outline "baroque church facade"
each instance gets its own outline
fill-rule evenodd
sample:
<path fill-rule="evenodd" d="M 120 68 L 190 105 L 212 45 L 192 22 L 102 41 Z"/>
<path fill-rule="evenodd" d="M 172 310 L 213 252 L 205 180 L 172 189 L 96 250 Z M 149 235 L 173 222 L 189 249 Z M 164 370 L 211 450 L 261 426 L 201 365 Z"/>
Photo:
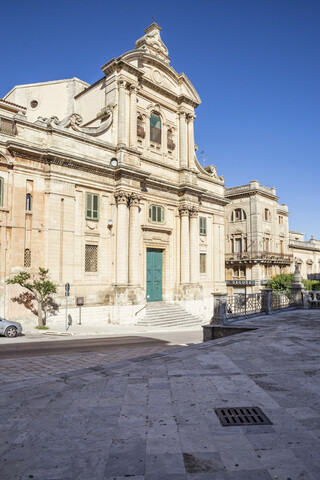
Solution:
<path fill-rule="evenodd" d="M 103 76 L 92 86 L 76 78 L 14 87 L 0 102 L 0 213 L 1 247 L 0 282 L 0 315 L 11 318 L 22 318 L 30 313 L 18 302 L 10 301 L 21 292 L 20 287 L 5 284 L 5 280 L 22 269 L 34 274 L 41 267 L 49 268 L 52 280 L 58 284 L 58 303 L 64 303 L 64 283 L 71 283 L 70 300 L 74 306 L 78 297 L 83 297 L 85 306 L 107 306 L 107 321 L 111 323 L 135 323 L 135 314 L 145 303 L 160 301 L 177 304 L 208 321 L 212 314 L 212 294 L 225 292 L 225 206 L 230 202 L 225 196 L 224 178 L 217 175 L 215 167 L 202 168 L 196 159 L 194 136 L 195 109 L 201 101 L 194 87 L 185 74 L 178 74 L 170 64 L 168 50 L 160 38 L 160 26 L 153 23 L 136 43 L 134 49 L 107 63 L 102 67 Z"/>
<path fill-rule="evenodd" d="M 228 188 L 214 166 L 202 168 L 196 157 L 194 135 L 195 110 L 201 101 L 194 87 L 185 74 L 178 74 L 170 64 L 168 50 L 161 39 L 159 26 L 154 22 L 136 43 L 135 48 L 102 66 L 103 76 L 92 85 L 76 78 L 14 87 L 0 102 L 0 315 L 12 319 L 35 318 L 19 296 L 23 291 L 19 286 L 6 284 L 6 280 L 23 269 L 35 275 L 40 267 L 49 268 L 52 280 L 59 285 L 56 303 L 64 305 L 64 284 L 71 285 L 69 305 L 75 307 L 78 298 L 87 307 L 102 307 L 103 321 L 116 324 L 136 323 L 146 304 L 156 302 L 175 304 L 206 322 L 213 316 L 213 294 L 248 294 L 260 292 L 275 274 L 293 272 L 295 263 L 299 264 L 304 278 L 320 277 L 320 242 L 316 240 L 304 241 L 303 234 L 289 231 L 288 206 L 279 204 L 275 189 L 265 187 L 255 180 L 246 185 Z"/>

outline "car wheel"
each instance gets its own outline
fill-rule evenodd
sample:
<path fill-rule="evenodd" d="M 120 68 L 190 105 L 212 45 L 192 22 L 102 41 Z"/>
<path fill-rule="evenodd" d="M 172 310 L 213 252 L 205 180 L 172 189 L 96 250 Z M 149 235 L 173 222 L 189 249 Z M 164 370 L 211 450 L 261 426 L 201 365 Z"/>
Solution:
<path fill-rule="evenodd" d="M 9 326 L 5 331 L 5 336 L 8 337 L 12 338 L 17 336 L 17 329 L 13 326 Z"/>

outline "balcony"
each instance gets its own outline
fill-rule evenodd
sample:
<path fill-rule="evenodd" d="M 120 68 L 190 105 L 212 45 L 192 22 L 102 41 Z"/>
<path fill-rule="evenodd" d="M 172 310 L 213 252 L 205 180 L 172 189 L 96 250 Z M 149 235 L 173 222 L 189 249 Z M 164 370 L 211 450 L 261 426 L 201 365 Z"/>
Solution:
<path fill-rule="evenodd" d="M 245 264 L 266 263 L 273 264 L 290 265 L 293 260 L 293 254 L 286 254 L 271 252 L 263 252 L 252 252 L 230 253 L 225 255 L 225 262 L 229 264 L 233 264 L 238 263 Z"/>

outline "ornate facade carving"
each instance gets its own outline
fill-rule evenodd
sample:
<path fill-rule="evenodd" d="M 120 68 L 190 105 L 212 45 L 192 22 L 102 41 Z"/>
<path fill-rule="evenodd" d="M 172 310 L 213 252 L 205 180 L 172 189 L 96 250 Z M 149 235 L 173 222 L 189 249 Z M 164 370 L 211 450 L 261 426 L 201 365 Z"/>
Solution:
<path fill-rule="evenodd" d="M 122 204 L 128 205 L 128 203 L 130 199 L 130 193 L 121 190 L 114 193 L 115 200 L 117 205 Z"/>
<path fill-rule="evenodd" d="M 80 114 L 74 113 L 70 115 L 61 121 L 59 121 L 58 117 L 54 116 L 47 118 L 42 117 L 38 117 L 37 123 L 44 124 L 48 127 L 52 127 L 55 126 L 65 128 L 71 127 L 74 130 L 78 132 L 93 136 L 97 136 L 107 131 L 110 127 L 113 121 L 113 108 L 107 108 L 100 125 L 97 127 L 85 127 L 80 125 L 84 122 Z"/>
<path fill-rule="evenodd" d="M 168 55 L 168 49 L 162 41 L 160 35 L 161 28 L 155 23 L 151 24 L 145 31 L 145 35 L 143 37 L 136 41 L 136 48 L 145 52 L 153 55 L 159 58 L 164 62 L 169 63 L 170 59 Z"/>

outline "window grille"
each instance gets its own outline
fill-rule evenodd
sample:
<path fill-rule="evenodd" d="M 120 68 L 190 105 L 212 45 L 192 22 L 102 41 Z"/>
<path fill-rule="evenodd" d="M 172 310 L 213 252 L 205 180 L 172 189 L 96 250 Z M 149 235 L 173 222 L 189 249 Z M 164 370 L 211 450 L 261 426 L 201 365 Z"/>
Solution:
<path fill-rule="evenodd" d="M 200 235 L 207 235 L 207 218 L 205 217 L 199 217 L 199 231 Z"/>
<path fill-rule="evenodd" d="M 3 204 L 4 190 L 4 180 L 1 176 L 0 179 L 0 205 L 2 208 Z"/>
<path fill-rule="evenodd" d="M 161 144 L 161 120 L 160 116 L 154 113 L 151 113 L 150 120 L 150 141 L 156 143 Z"/>
<path fill-rule="evenodd" d="M 25 249 L 24 254 L 24 267 L 31 267 L 31 250 L 29 249 Z"/>
<path fill-rule="evenodd" d="M 200 273 L 206 273 L 206 254 L 202 253 L 200 253 Z"/>
<path fill-rule="evenodd" d="M 27 195 L 26 193 L 26 211 L 31 211 L 32 209 L 32 196 L 29 192 Z"/>
<path fill-rule="evenodd" d="M 85 245 L 85 272 L 97 272 L 98 268 L 98 246 L 96 245 Z"/>
<path fill-rule="evenodd" d="M 12 135 L 16 135 L 16 126 L 14 121 L 9 119 L 0 118 L 0 131 L 5 134 Z"/>
<path fill-rule="evenodd" d="M 164 221 L 164 209 L 162 206 L 154 205 L 150 205 L 149 210 L 149 219 L 151 222 L 158 223 L 163 223 Z"/>
<path fill-rule="evenodd" d="M 86 195 L 86 219 L 97 220 L 99 219 L 99 195 L 87 192 Z"/>

